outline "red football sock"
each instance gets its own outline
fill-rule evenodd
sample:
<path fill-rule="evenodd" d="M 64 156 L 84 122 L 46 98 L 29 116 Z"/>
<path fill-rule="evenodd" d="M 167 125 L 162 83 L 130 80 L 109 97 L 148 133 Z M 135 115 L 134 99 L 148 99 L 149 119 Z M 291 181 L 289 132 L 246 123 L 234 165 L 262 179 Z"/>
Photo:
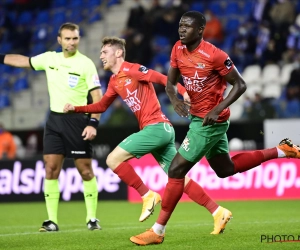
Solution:
<path fill-rule="evenodd" d="M 149 188 L 145 185 L 141 179 L 136 173 L 133 168 L 130 164 L 126 162 L 122 162 L 114 171 L 114 173 L 118 175 L 120 179 L 124 182 L 129 186 L 137 190 L 138 193 L 142 196 L 146 194 L 149 190 Z"/>
<path fill-rule="evenodd" d="M 169 178 L 171 177 L 168 178 L 168 183 L 167 183 L 162 201 L 162 207 L 158 218 L 156 222 L 161 225 L 166 225 L 172 213 L 181 197 L 183 193 L 184 187 L 184 178 L 182 179 Z"/>
<path fill-rule="evenodd" d="M 253 151 L 242 153 L 236 155 L 231 158 L 234 163 L 234 169 L 235 173 L 242 172 L 246 171 L 255 167 L 259 165 L 263 162 L 268 161 L 268 160 L 278 158 L 278 152 L 276 148 L 276 147 L 273 148 Z"/>
<path fill-rule="evenodd" d="M 185 185 L 184 191 L 189 197 L 191 199 L 195 202 L 202 206 L 204 206 L 211 214 L 217 209 L 219 205 L 208 196 L 201 186 L 192 180 L 190 180 L 186 186 Z"/>

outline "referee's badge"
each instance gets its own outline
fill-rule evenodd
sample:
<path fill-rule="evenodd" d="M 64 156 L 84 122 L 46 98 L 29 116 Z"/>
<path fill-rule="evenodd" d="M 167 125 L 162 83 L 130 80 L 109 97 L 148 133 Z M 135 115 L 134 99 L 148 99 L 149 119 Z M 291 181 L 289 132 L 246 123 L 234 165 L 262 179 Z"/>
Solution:
<path fill-rule="evenodd" d="M 68 84 L 71 88 L 73 88 L 78 84 L 79 80 L 79 76 L 73 75 L 69 75 Z"/>

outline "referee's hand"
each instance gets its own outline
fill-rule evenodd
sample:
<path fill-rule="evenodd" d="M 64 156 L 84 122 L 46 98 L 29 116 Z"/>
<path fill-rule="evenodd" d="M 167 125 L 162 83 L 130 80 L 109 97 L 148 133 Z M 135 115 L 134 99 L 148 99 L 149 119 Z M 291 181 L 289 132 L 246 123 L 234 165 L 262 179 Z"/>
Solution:
<path fill-rule="evenodd" d="M 97 130 L 92 126 L 87 126 L 83 131 L 82 136 L 84 137 L 83 140 L 92 140 L 96 137 L 97 133 Z"/>
<path fill-rule="evenodd" d="M 75 108 L 72 104 L 66 103 L 68 104 L 65 104 L 63 111 L 65 113 L 72 112 L 76 109 Z"/>

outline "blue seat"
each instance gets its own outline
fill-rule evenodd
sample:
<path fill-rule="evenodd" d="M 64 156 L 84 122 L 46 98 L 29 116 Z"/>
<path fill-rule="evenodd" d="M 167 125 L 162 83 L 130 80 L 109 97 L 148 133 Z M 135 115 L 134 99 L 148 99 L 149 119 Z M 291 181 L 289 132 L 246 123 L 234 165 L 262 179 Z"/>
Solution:
<path fill-rule="evenodd" d="M 28 81 L 26 77 L 21 77 L 23 78 L 19 78 L 14 84 L 13 89 L 14 92 L 18 92 L 29 88 L 29 86 Z"/>
<path fill-rule="evenodd" d="M 208 5 L 208 7 L 215 15 L 220 16 L 224 15 L 224 10 L 221 4 L 219 3 L 221 2 L 210 2 Z"/>
<path fill-rule="evenodd" d="M 48 11 L 40 11 L 37 15 L 35 21 L 36 24 L 45 24 L 49 23 L 50 19 L 50 15 Z"/>
<path fill-rule="evenodd" d="M 68 6 L 72 8 L 77 7 L 81 7 L 81 8 L 85 7 L 85 5 L 89 4 L 90 1 L 85 2 L 84 0 L 69 0 L 68 5 Z"/>
<path fill-rule="evenodd" d="M 33 44 L 30 52 L 30 55 L 33 56 L 43 53 L 47 51 L 46 45 L 45 44 L 41 42 L 42 43 Z"/>
<path fill-rule="evenodd" d="M 10 53 L 12 49 L 12 43 L 4 42 L 0 44 L 0 49 L 1 53 L 7 54 L 5 53 Z"/>
<path fill-rule="evenodd" d="M 10 101 L 9 94 L 5 92 L 1 92 L 0 95 L 0 107 L 1 109 L 6 107 L 10 106 Z"/>
<path fill-rule="evenodd" d="M 57 10 L 59 11 L 55 11 L 52 16 L 52 23 L 56 25 L 57 23 L 60 27 L 60 25 L 66 22 L 66 14 L 64 10 Z"/>
<path fill-rule="evenodd" d="M 68 5 L 68 1 L 66 0 L 53 0 L 55 1 L 51 1 L 51 7 L 53 8 L 64 7 Z"/>
<path fill-rule="evenodd" d="M 203 3 L 197 2 L 195 2 L 190 5 L 190 10 L 202 12 L 203 13 L 205 9 L 205 7 Z"/>
<path fill-rule="evenodd" d="M 239 15 L 240 13 L 240 7 L 238 3 L 236 2 L 229 2 L 225 8 L 225 14 L 228 15 Z"/>
<path fill-rule="evenodd" d="M 23 11 L 17 19 L 18 24 L 26 25 L 30 25 L 32 23 L 33 19 L 33 13 L 32 13 L 29 11 L 24 11 L 24 13 Z"/>
<path fill-rule="evenodd" d="M 237 31 L 240 25 L 240 20 L 238 19 L 229 19 L 226 24 L 225 29 L 226 32 L 228 33 L 232 33 Z"/>
<path fill-rule="evenodd" d="M 245 2 L 243 6 L 240 10 L 240 14 L 243 16 L 247 16 L 246 17 L 250 16 L 253 11 L 254 6 L 254 2 L 252 1 L 248 1 L 246 2 Z"/>
<path fill-rule="evenodd" d="M 81 22 L 82 20 L 83 22 L 83 14 L 81 9 L 74 9 L 76 10 L 72 10 L 71 15 L 69 17 L 70 22 L 77 23 L 77 24 Z"/>
<path fill-rule="evenodd" d="M 102 18 L 101 14 L 97 11 L 95 13 L 95 11 L 91 13 L 88 17 L 88 22 L 91 23 L 101 20 Z"/>

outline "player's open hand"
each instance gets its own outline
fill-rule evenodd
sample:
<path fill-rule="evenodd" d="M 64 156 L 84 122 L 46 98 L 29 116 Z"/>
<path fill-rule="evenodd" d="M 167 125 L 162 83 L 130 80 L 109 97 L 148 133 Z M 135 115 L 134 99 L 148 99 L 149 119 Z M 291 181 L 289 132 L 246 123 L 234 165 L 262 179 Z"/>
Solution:
<path fill-rule="evenodd" d="M 83 140 L 92 140 L 96 137 L 97 133 L 97 131 L 94 127 L 90 126 L 87 126 L 84 130 L 82 134 L 83 138 L 84 136 Z"/>
<path fill-rule="evenodd" d="M 174 109 L 179 116 L 184 117 L 188 117 L 189 115 L 190 108 L 190 104 L 189 103 L 185 103 L 185 102 L 177 98 L 174 98 L 171 102 L 173 106 Z"/>
<path fill-rule="evenodd" d="M 76 109 L 75 108 L 72 104 L 66 103 L 68 104 L 65 104 L 63 111 L 65 113 L 72 112 Z"/>

